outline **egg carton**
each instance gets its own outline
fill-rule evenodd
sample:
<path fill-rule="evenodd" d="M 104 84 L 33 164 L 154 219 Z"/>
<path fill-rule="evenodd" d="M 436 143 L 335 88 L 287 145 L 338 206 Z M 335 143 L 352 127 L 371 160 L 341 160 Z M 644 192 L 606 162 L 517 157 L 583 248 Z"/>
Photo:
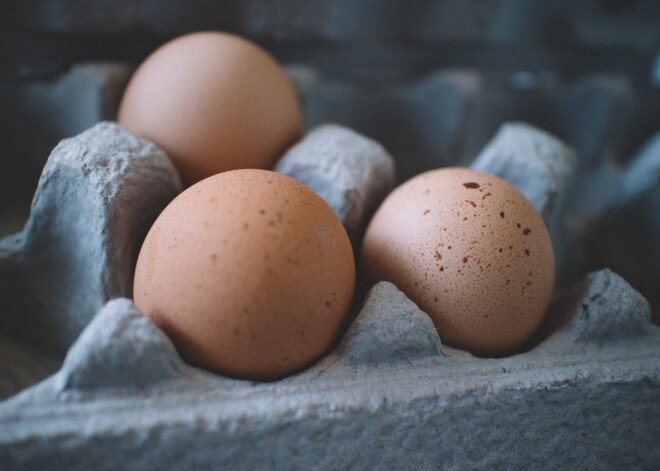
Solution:
<path fill-rule="evenodd" d="M 584 264 L 574 258 L 575 249 L 591 243 L 590 232 L 597 227 L 603 252 L 616 246 L 643 247 L 647 258 L 637 258 L 635 270 L 652 275 L 658 247 L 655 201 L 660 190 L 660 137 L 653 138 L 628 162 L 619 164 L 594 144 L 613 130 L 614 111 L 600 115 L 573 148 L 537 126 L 519 122 L 501 123 L 504 115 L 526 116 L 516 99 L 475 123 L 465 119 L 486 103 L 498 102 L 508 95 L 484 88 L 482 75 L 469 71 L 439 71 L 411 85 L 374 90 L 327 79 L 309 67 L 288 67 L 303 99 L 308 128 L 305 137 L 284 156 L 275 169 L 304 181 L 325 198 L 344 222 L 356 248 L 368 217 L 394 183 L 392 159 L 384 147 L 353 128 L 370 128 L 392 144 L 400 179 L 430 166 L 462 164 L 499 175 L 520 189 L 542 215 L 551 232 L 559 260 L 568 260 L 559 272 L 562 289 L 542 329 L 522 352 L 506 358 L 479 358 L 444 345 L 428 317 L 392 284 L 383 282 L 370 289 L 350 326 L 326 356 L 304 372 L 273 383 L 255 383 L 222 377 L 185 365 L 168 339 L 136 310 L 130 299 L 132 269 L 142 238 L 161 209 L 181 190 L 179 177 L 162 150 L 107 121 L 59 144 L 46 163 L 25 230 L 0 242 L 1 382 L 0 468 L 5 469 L 149 469 L 206 467 L 300 469 L 513 468 L 652 469 L 660 460 L 656 444 L 660 439 L 660 329 L 652 324 L 649 303 L 617 273 L 607 269 L 594 271 L 577 283 L 571 269 Z M 571 87 L 566 96 L 621 101 L 622 82 L 598 76 Z M 476 157 L 468 158 L 495 123 L 500 129 Z M 410 137 L 399 125 L 407 120 L 427 125 Z M 625 230 L 635 226 L 637 237 L 627 240 Z M 344 125 L 319 125 L 328 117 Z M 416 151 L 419 160 L 404 154 L 406 148 Z M 392 122 L 394 109 L 405 115 Z"/>

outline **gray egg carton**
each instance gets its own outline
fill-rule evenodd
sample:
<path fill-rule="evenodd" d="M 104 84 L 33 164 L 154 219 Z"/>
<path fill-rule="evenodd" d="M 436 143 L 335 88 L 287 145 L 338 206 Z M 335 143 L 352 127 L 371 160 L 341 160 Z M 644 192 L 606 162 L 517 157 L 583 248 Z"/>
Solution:
<path fill-rule="evenodd" d="M 0 242 L 0 469 L 627 469 L 656 469 L 660 459 L 660 328 L 652 324 L 650 303 L 615 271 L 601 268 L 574 282 L 575 249 L 589 244 L 592 227 L 602 231 L 601 248 L 644 246 L 648 260 L 637 259 L 653 277 L 660 215 L 653 204 L 660 194 L 660 138 L 651 139 L 630 161 L 611 172 L 613 160 L 584 158 L 596 152 L 585 143 L 578 151 L 537 126 L 521 122 L 506 122 L 472 161 L 466 149 L 453 162 L 497 174 L 520 189 L 543 216 L 551 232 L 560 267 L 556 300 L 541 330 L 523 351 L 505 358 L 480 358 L 442 344 L 442 337 L 425 314 L 391 283 L 378 283 L 365 296 L 353 321 L 330 352 L 307 370 L 276 382 L 260 383 L 225 378 L 184 364 L 167 337 L 138 312 L 130 300 L 132 271 L 142 238 L 159 212 L 181 189 L 179 177 L 163 151 L 111 122 L 103 122 L 58 145 L 46 162 L 25 230 Z M 369 94 L 361 87 L 345 89 L 305 68 L 289 68 L 303 97 L 309 130 L 279 161 L 276 170 L 300 179 L 321 194 L 343 220 L 357 251 L 361 234 L 373 210 L 395 184 L 393 159 L 381 144 L 344 125 L 320 123 L 322 117 L 336 117 L 355 96 L 379 105 L 373 116 L 385 111 L 383 103 L 444 105 L 452 104 L 425 143 L 444 157 L 463 146 L 474 150 L 481 141 L 479 127 L 452 129 L 448 121 L 462 122 L 472 103 L 485 99 L 476 74 L 459 72 L 433 74 L 419 83 Z M 638 220 L 638 239 L 626 241 L 625 227 Z M 419 162 L 404 162 L 403 174 L 417 172 Z M 610 128 L 604 124 L 592 132 L 599 136 Z M 592 190 L 590 198 L 581 193 L 586 186 Z"/>

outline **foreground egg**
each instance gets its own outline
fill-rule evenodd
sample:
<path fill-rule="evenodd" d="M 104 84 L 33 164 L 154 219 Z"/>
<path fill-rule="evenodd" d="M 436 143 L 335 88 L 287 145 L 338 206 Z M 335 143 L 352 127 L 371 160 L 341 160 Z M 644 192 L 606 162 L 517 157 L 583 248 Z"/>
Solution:
<path fill-rule="evenodd" d="M 169 154 L 187 185 L 222 171 L 243 168 L 271 168 L 280 154 L 300 136 L 302 125 L 301 110 L 294 87 L 279 64 L 265 51 L 254 43 L 234 35 L 218 32 L 199 32 L 182 36 L 167 43 L 154 52 L 140 65 L 127 86 L 118 111 L 118 122 L 140 136 L 155 142 Z"/>
<path fill-rule="evenodd" d="M 329 206 L 312 190 L 292 178 L 264 170 L 237 170 L 219 174 L 197 183 L 182 193 L 166 207 L 148 233 L 139 255 L 134 279 L 134 297 L 137 307 L 170 337 L 184 359 L 193 364 L 225 375 L 255 380 L 273 380 L 295 372 L 319 358 L 333 342 L 348 310 L 354 293 L 355 267 L 351 245 L 343 225 Z"/>
<path fill-rule="evenodd" d="M 527 340 L 539 326 L 548 307 L 553 289 L 555 268 L 552 244 L 543 220 L 524 196 L 509 184 L 494 176 L 464 168 L 445 168 L 424 173 L 406 182 L 391 193 L 375 214 L 366 233 L 361 256 L 364 270 L 371 281 L 385 280 L 393 282 L 412 300 L 431 317 L 443 342 L 479 355 L 503 355 L 513 351 Z"/>

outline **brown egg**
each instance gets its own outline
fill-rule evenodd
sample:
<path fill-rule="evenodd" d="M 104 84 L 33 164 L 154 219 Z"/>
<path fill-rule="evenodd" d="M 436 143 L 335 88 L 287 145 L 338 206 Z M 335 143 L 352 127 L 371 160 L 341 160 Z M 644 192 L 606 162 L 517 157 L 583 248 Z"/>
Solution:
<path fill-rule="evenodd" d="M 372 281 L 385 280 L 391 281 L 432 318 L 443 342 L 482 355 L 500 355 L 512 352 L 526 341 L 540 324 L 548 307 L 553 289 L 555 268 L 552 244 L 544 222 L 526 198 L 509 184 L 494 176 L 464 168 L 445 168 L 424 173 L 406 182 L 392 192 L 374 215 L 366 233 L 362 253 L 363 268 Z"/>
<path fill-rule="evenodd" d="M 336 336 L 351 303 L 355 282 L 355 268 L 352 250 L 346 231 L 333 211 L 317 194 L 301 183 L 289 177 L 265 170 L 235 170 L 210 177 L 188 188 L 167 206 L 150 230 L 139 254 L 134 281 L 134 297 L 137 307 L 170 337 L 184 359 L 191 363 L 226 375 L 255 380 L 272 380 L 297 371 L 315 360 L 327 350 Z"/>
<path fill-rule="evenodd" d="M 217 32 L 198 32 L 177 38 L 160 47 L 141 64 L 128 84 L 118 110 L 118 122 L 139 135 L 156 143 L 168 153 L 188 185 L 222 171 L 243 168 L 271 168 L 281 153 L 300 136 L 302 124 L 301 111 L 295 90 L 282 68 L 267 52 L 248 40 L 230 34 Z"/>

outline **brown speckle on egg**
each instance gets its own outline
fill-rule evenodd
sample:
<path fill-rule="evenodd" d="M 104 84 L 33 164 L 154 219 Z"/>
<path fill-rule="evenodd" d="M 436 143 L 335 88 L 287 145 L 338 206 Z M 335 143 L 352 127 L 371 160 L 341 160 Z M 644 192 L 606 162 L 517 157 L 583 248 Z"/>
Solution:
<path fill-rule="evenodd" d="M 236 170 L 219 174 L 201 181 L 175 198 L 159 216 L 146 238 L 138 258 L 134 281 L 135 302 L 138 308 L 168 334 L 184 359 L 190 363 L 225 375 L 256 380 L 273 380 L 297 371 L 322 355 L 334 341 L 352 300 L 355 278 L 355 267 L 351 244 L 341 222 L 334 212 L 316 193 L 292 178 L 263 170 Z M 266 213 L 289 223 L 270 226 Z M 283 201 L 293 193 L 289 205 Z M 215 194 L 216 201 L 207 197 Z"/>
<path fill-rule="evenodd" d="M 494 176 L 462 168 L 447 168 L 424 173 L 410 180 L 393 191 L 376 212 L 366 232 L 362 252 L 362 268 L 371 281 L 386 280 L 394 283 L 431 317 L 443 342 L 482 355 L 500 355 L 509 353 L 525 342 L 540 324 L 548 307 L 554 283 L 554 254 L 548 232 L 541 218 L 524 196 L 509 184 Z M 488 188 L 479 205 L 473 204 L 474 189 Z M 467 203 L 477 210 L 467 218 L 461 212 Z M 443 265 L 438 269 L 439 246 L 448 247 L 442 254 Z M 428 192 L 423 204 L 418 195 Z M 438 277 L 428 277 L 428 271 L 438 273 Z M 414 258 L 421 246 L 423 256 Z M 521 247 L 521 228 L 525 246 Z"/>

